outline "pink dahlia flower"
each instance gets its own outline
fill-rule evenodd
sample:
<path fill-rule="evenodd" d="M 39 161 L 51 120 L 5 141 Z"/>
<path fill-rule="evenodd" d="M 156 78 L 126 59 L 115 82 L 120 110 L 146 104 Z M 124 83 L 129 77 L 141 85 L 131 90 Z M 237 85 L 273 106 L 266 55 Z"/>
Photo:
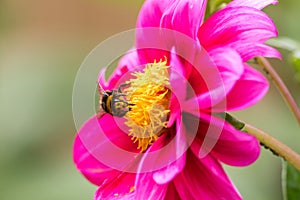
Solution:
<path fill-rule="evenodd" d="M 105 90 L 118 89 L 122 83 L 127 83 L 122 90 L 128 103 L 128 111 L 123 118 L 107 114 L 91 117 L 80 129 L 75 140 L 74 149 L 74 160 L 78 169 L 86 178 L 99 187 L 94 199 L 241 199 L 240 195 L 222 168 L 222 163 L 234 166 L 247 166 L 257 159 L 260 149 L 258 141 L 253 137 L 235 129 L 216 114 L 247 108 L 260 100 L 265 94 L 268 88 L 268 82 L 261 74 L 249 66 L 244 62 L 256 56 L 281 57 L 276 50 L 264 44 L 266 40 L 277 35 L 276 29 L 271 19 L 259 9 L 277 1 L 271 0 L 235 0 L 211 16 L 205 22 L 203 18 L 206 6 L 206 0 L 175 0 L 169 1 L 147 0 L 142 8 L 137 22 L 136 45 L 121 60 L 108 81 L 104 80 L 104 72 L 100 72 L 99 83 Z"/>

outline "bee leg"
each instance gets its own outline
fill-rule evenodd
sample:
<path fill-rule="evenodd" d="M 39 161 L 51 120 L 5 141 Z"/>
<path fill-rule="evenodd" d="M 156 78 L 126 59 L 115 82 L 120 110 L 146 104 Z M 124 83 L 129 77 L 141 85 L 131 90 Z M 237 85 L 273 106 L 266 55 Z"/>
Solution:
<path fill-rule="evenodd" d="M 127 86 L 131 84 L 129 83 L 123 83 L 119 85 L 118 90 L 119 93 L 122 93 L 122 88 Z"/>
<path fill-rule="evenodd" d="M 133 109 L 130 107 L 135 105 L 136 104 L 128 103 L 127 102 L 128 110 L 129 111 L 131 111 Z"/>
<path fill-rule="evenodd" d="M 126 94 L 120 93 L 116 93 L 115 92 L 114 97 L 117 97 L 126 96 Z"/>
<path fill-rule="evenodd" d="M 127 105 L 128 106 L 134 106 L 136 104 L 128 103 L 127 101 L 123 100 L 119 100 L 118 102 L 121 102 Z"/>
<path fill-rule="evenodd" d="M 122 96 L 126 96 L 126 94 L 122 93 L 122 90 L 121 92 L 119 91 L 120 89 L 116 90 L 112 90 L 113 99 L 114 98 L 121 97 Z"/>

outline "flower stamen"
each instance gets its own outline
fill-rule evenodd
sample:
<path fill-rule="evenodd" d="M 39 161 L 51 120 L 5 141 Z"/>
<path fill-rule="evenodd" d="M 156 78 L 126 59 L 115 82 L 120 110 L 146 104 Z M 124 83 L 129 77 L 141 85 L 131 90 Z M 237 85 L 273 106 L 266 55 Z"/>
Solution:
<path fill-rule="evenodd" d="M 132 74 L 137 78 L 129 79 L 130 87 L 126 88 L 125 91 L 129 105 L 129 111 L 125 117 L 128 120 L 124 123 L 130 128 L 129 133 L 132 138 L 133 142 L 138 142 L 138 149 L 141 149 L 141 152 L 145 151 L 162 133 L 165 129 L 167 125 L 169 113 L 169 103 L 171 95 L 168 70 L 169 66 L 167 66 L 167 60 L 163 61 L 161 60 L 158 62 L 154 61 L 154 63 L 148 63 L 143 71 L 144 72 L 136 72 Z"/>

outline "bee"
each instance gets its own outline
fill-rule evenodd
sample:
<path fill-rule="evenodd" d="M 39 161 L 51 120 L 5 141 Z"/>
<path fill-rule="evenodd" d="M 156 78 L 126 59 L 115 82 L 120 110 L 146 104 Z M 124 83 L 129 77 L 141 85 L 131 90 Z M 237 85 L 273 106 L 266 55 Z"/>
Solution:
<path fill-rule="evenodd" d="M 98 91 L 100 95 L 99 106 L 97 116 L 100 119 L 103 114 L 108 113 L 114 116 L 119 117 L 124 117 L 129 110 L 130 110 L 129 106 L 132 105 L 127 102 L 125 96 L 126 98 L 126 94 L 123 93 L 122 88 L 123 87 L 125 87 L 129 85 L 128 83 L 124 83 L 124 84 L 119 85 L 118 89 L 115 89 L 111 91 L 107 90 L 104 90 L 100 84 L 98 84 Z"/>

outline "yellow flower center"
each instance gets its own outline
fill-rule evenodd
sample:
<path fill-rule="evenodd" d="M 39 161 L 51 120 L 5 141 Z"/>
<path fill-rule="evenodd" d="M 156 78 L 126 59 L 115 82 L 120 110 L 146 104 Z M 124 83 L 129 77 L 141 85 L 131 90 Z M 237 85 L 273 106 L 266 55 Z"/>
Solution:
<path fill-rule="evenodd" d="M 134 142 L 138 142 L 138 149 L 141 149 L 141 152 L 145 151 L 160 135 L 166 127 L 168 121 L 170 96 L 171 96 L 168 70 L 167 61 L 160 60 L 159 62 L 154 61 L 154 63 L 148 63 L 143 71 L 144 72 L 137 72 L 133 73 L 134 79 L 129 80 L 130 87 L 126 88 L 124 92 L 127 94 L 127 98 L 129 105 L 129 111 L 125 117 L 128 121 L 124 123 L 129 127 L 129 134 Z"/>

